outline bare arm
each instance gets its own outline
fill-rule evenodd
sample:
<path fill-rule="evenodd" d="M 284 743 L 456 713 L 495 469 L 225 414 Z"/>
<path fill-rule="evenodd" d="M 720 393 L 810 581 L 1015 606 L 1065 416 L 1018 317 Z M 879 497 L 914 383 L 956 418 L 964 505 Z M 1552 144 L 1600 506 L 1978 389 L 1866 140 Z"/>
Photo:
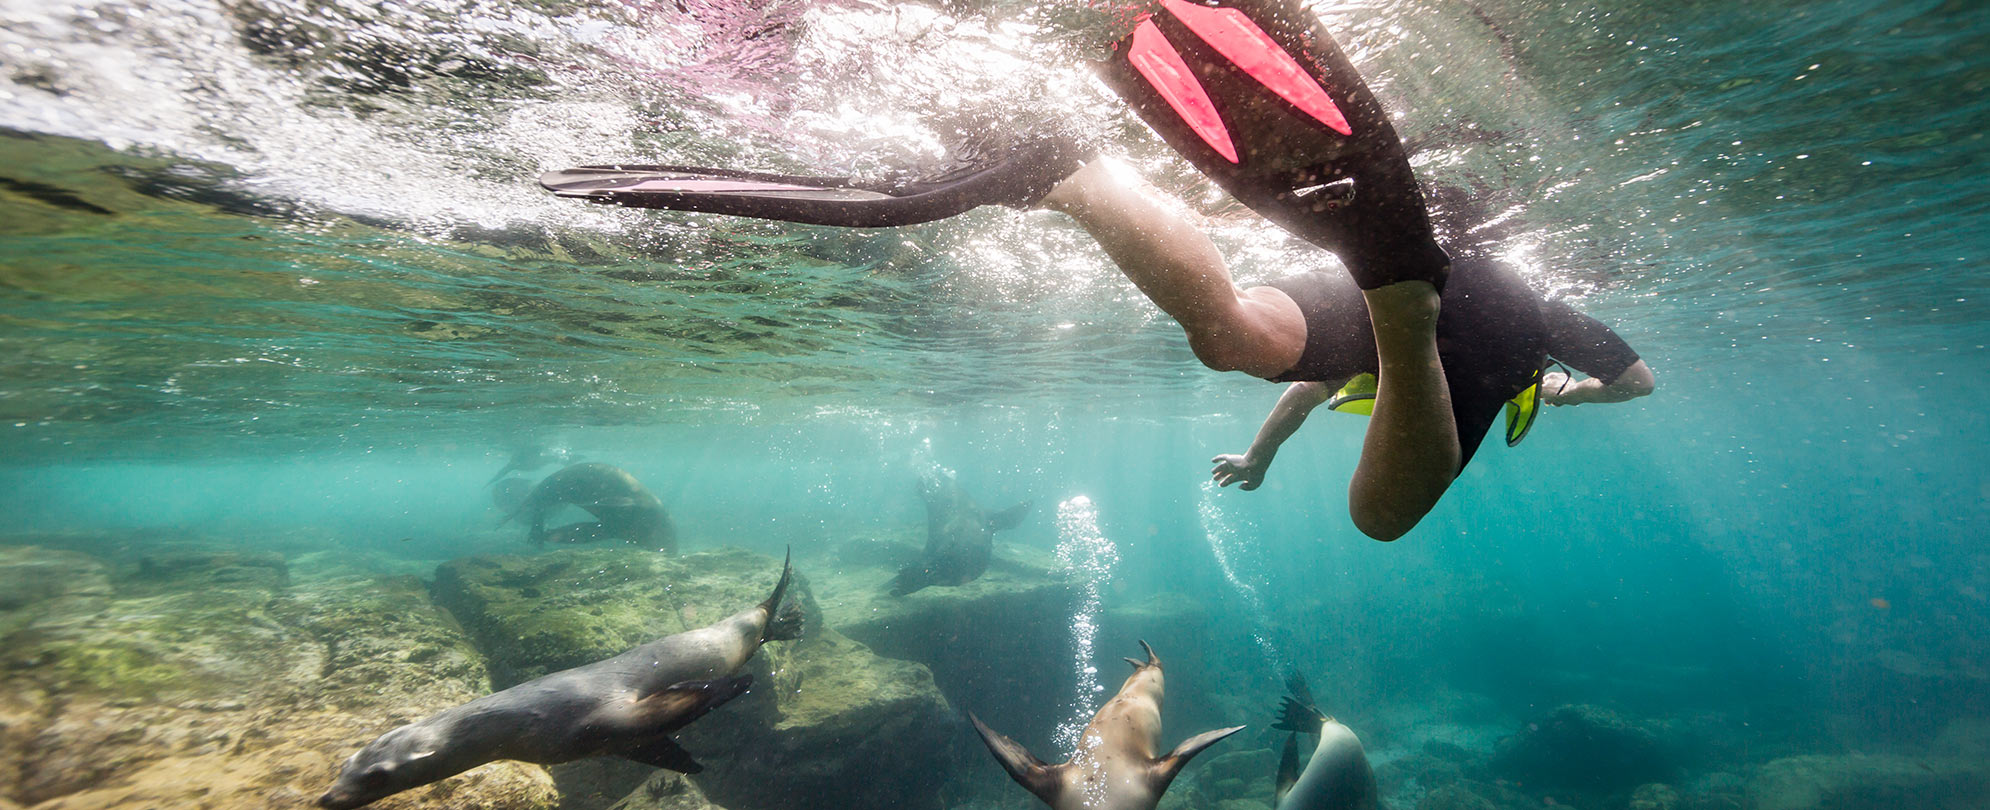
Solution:
<path fill-rule="evenodd" d="M 1655 387 L 1655 377 L 1644 361 L 1639 360 L 1622 373 L 1612 382 L 1606 385 L 1599 379 L 1589 378 L 1576 381 L 1559 372 L 1550 372 L 1542 377 L 1542 399 L 1548 404 L 1557 406 L 1590 403 L 1608 403 L 1621 402 L 1651 394 Z"/>
<path fill-rule="evenodd" d="M 1312 410 L 1329 399 L 1334 389 L 1323 382 L 1308 381 L 1292 383 L 1281 396 L 1261 427 L 1248 450 L 1242 455 L 1226 454 L 1213 457 L 1212 478 L 1221 486 L 1239 483 L 1242 490 L 1253 490 L 1260 486 L 1266 471 L 1281 445 L 1298 430 Z"/>

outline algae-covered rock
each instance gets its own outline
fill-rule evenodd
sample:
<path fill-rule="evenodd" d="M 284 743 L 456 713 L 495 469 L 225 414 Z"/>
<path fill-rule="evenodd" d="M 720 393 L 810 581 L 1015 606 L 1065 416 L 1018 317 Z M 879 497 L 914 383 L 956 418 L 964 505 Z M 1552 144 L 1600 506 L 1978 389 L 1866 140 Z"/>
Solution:
<path fill-rule="evenodd" d="M 1959 810 L 1990 806 L 1990 775 L 1981 761 L 1925 759 L 1893 755 L 1846 754 L 1787 757 L 1771 761 L 1757 770 L 1747 787 L 1746 796 L 1752 810 L 1824 810 L 1828 808 L 1891 807 L 1924 810 Z"/>
<path fill-rule="evenodd" d="M 486 692 L 481 660 L 414 580 L 344 579 L 320 583 L 309 590 L 291 589 L 281 559 L 258 553 L 182 551 L 134 555 L 116 565 L 124 574 L 108 579 L 90 611 L 44 610 L 1 649 L 0 746 L 9 745 L 16 727 L 33 726 L 33 739 L 19 750 L 17 777 L 0 784 L 0 797 L 37 809 L 123 807 L 262 808 L 304 806 L 329 784 L 341 761 L 363 743 L 398 724 Z M 558 803 L 543 768 L 503 762 L 382 803 L 381 808 L 409 808 L 446 798 L 466 806 L 542 810 Z M 80 571 L 105 570 L 101 562 L 71 558 L 61 562 Z M 19 559 L 20 549 L 0 549 L 0 558 Z"/>
<path fill-rule="evenodd" d="M 1416 806 L 1416 810 L 1498 810 L 1498 805 L 1463 785 L 1452 784 L 1435 788 L 1426 793 Z"/>
<path fill-rule="evenodd" d="M 956 708 L 999 719 L 1010 734 L 1026 734 L 1030 728 L 1047 729 L 1068 718 L 1071 674 L 1068 669 L 1039 663 L 1068 660 L 1072 650 L 1071 623 L 1078 596 L 1075 586 L 1055 569 L 1054 560 L 1040 550 L 997 541 L 989 568 L 982 576 L 963 585 L 929 587 L 903 597 L 890 596 L 889 584 L 899 561 L 919 554 L 912 543 L 874 543 L 870 554 L 837 554 L 841 569 L 815 578 L 826 623 L 883 656 L 917 662 L 929 667 L 942 691 Z M 869 558 L 870 566 L 852 564 Z"/>
<path fill-rule="evenodd" d="M 693 780 L 710 799 L 735 808 L 818 806 L 935 808 L 939 779 L 957 750 L 959 724 L 925 666 L 878 656 L 863 645 L 823 626 L 815 609 L 802 641 L 767 644 L 747 667 L 756 680 L 752 690 L 681 732 L 677 740 L 707 768 Z M 451 561 L 437 570 L 436 595 L 472 633 L 506 683 L 605 658 L 657 637 L 704 626 L 765 599 L 779 574 L 781 560 L 745 551 L 721 550 L 671 557 L 635 549 L 565 549 L 533 557 L 488 557 Z M 649 773 L 593 768 L 556 773 L 567 792 L 608 795 L 631 790 Z M 795 597 L 813 605 L 804 571 L 798 571 Z"/>
<path fill-rule="evenodd" d="M 1206 797 L 1219 802 L 1230 800 L 1245 800 L 1268 805 L 1273 802 L 1278 758 L 1278 753 L 1267 748 L 1226 752 L 1218 756 L 1202 755 L 1206 762 L 1193 762 L 1190 766 L 1191 775 Z"/>
<path fill-rule="evenodd" d="M 1639 787 L 1632 792 L 1627 810 L 1679 810 L 1683 800 L 1678 790 L 1672 786 L 1660 783 L 1650 783 Z"/>
<path fill-rule="evenodd" d="M 1541 789 L 1568 789 L 1590 792 L 1627 791 L 1641 784 L 1669 781 L 1679 771 L 1656 728 L 1598 706 L 1566 705 L 1499 742 L 1490 766 L 1496 774 Z"/>
<path fill-rule="evenodd" d="M 645 781 L 637 788 L 612 806 L 609 810 L 727 810 L 707 799 L 694 783 L 681 774 L 659 771 Z"/>

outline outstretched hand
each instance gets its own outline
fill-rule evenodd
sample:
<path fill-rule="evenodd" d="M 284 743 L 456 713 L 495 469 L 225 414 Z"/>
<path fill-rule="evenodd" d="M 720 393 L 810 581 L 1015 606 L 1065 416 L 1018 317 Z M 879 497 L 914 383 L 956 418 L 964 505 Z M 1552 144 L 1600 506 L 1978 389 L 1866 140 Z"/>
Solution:
<path fill-rule="evenodd" d="M 1239 488 L 1246 491 L 1255 490 L 1261 485 L 1268 465 L 1251 463 L 1245 455 L 1233 454 L 1223 454 L 1214 457 L 1211 461 L 1215 466 L 1211 473 L 1214 481 L 1221 487 L 1239 484 Z"/>
<path fill-rule="evenodd" d="M 1576 403 L 1565 400 L 1564 396 L 1574 382 L 1569 375 L 1558 371 L 1544 373 L 1539 384 L 1539 391 L 1542 401 L 1551 406 L 1559 406 Z"/>

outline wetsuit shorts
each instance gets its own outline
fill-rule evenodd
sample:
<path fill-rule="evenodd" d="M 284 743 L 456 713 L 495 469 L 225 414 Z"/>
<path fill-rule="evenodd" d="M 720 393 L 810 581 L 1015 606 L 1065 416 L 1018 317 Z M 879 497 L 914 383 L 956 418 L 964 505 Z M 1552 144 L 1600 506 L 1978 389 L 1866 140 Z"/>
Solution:
<path fill-rule="evenodd" d="M 1460 260 L 1455 267 L 1436 326 L 1437 347 L 1448 385 L 1461 452 L 1460 466 L 1469 461 L 1506 402 L 1535 381 L 1549 356 L 1608 384 L 1639 359 L 1630 346 L 1606 326 L 1560 302 L 1545 302 L 1515 275 L 1489 262 Z M 1342 381 L 1361 373 L 1377 373 L 1380 364 L 1364 300 L 1354 282 L 1333 273 L 1308 273 L 1271 282 L 1299 305 L 1307 324 L 1306 344 L 1299 363 L 1274 381 Z"/>
<path fill-rule="evenodd" d="M 1240 202 L 1296 235 L 1337 254 L 1363 290 L 1407 280 L 1427 280 L 1443 289 L 1450 260 L 1436 242 L 1420 189 L 1388 116 L 1315 16 L 1295 0 L 1222 0 L 1216 7 L 1186 0 L 1162 0 L 1161 6 L 1115 46 L 1115 55 L 1096 66 L 1099 74 L 1167 143 Z"/>

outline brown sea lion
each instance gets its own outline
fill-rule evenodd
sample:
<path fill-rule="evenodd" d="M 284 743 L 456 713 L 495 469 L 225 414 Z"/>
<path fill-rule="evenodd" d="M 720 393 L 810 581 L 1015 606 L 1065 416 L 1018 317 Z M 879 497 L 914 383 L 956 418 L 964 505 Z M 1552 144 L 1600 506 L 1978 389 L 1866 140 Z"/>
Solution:
<path fill-rule="evenodd" d="M 992 555 L 994 532 L 1014 528 L 1029 511 L 1030 504 L 1024 501 L 991 516 L 966 494 L 951 471 L 930 470 L 920 474 L 919 493 L 926 506 L 928 521 L 927 545 L 921 558 L 903 566 L 891 583 L 891 595 L 904 596 L 929 586 L 956 586 L 972 581 L 986 571 Z"/>
<path fill-rule="evenodd" d="M 669 736 L 747 689 L 752 676 L 736 674 L 766 641 L 800 638 L 803 618 L 800 604 L 781 605 L 793 575 L 786 562 L 780 580 L 767 600 L 711 625 L 649 642 L 609 659 L 551 674 L 446 710 L 383 734 L 346 760 L 334 784 L 317 801 L 327 810 L 349 810 L 401 791 L 432 783 L 499 758 L 553 765 L 592 756 L 617 756 L 661 768 L 694 774 L 703 768 Z"/>
<path fill-rule="evenodd" d="M 509 517 L 529 524 L 529 537 L 535 542 L 586 542 L 613 538 L 674 554 L 678 548 L 675 527 L 659 498 L 650 493 L 631 474 L 611 465 L 591 462 L 568 466 L 548 476 L 537 484 Z M 550 531 L 545 526 L 547 518 L 561 505 L 573 505 L 595 516 L 596 522 L 576 524 Z"/>
<path fill-rule="evenodd" d="M 1146 642 L 1140 641 L 1148 660 L 1125 659 L 1136 668 L 1113 698 L 1100 708 L 1081 736 L 1077 752 L 1065 763 L 1049 766 L 1014 741 L 992 730 L 970 713 L 971 722 L 996 759 L 1015 780 L 1055 810 L 1153 810 L 1172 781 L 1192 757 L 1222 739 L 1245 728 L 1240 726 L 1206 732 L 1187 739 L 1165 756 L 1155 756 L 1161 729 L 1160 710 L 1164 689 L 1161 663 Z"/>

